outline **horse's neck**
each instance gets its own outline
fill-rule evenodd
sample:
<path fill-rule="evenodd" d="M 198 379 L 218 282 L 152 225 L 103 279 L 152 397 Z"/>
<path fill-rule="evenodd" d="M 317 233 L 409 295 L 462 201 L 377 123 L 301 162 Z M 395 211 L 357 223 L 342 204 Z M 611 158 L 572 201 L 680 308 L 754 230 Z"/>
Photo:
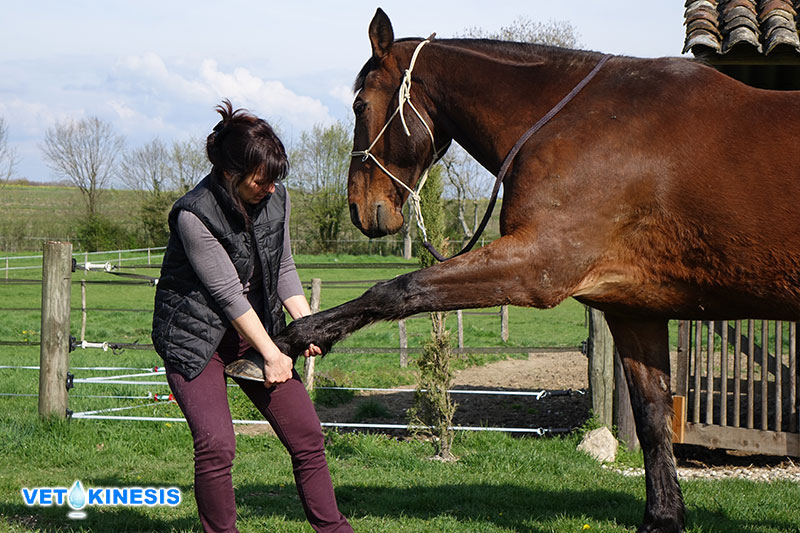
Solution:
<path fill-rule="evenodd" d="M 522 134 L 578 83 L 588 67 L 582 66 L 597 60 L 581 52 L 562 52 L 553 57 L 548 53 L 533 56 L 526 62 L 519 58 L 507 59 L 486 50 L 463 49 L 453 46 L 438 47 L 443 55 L 437 59 L 440 66 L 433 75 L 436 77 L 435 92 L 431 96 L 435 103 L 438 121 L 443 124 L 453 138 L 490 171 L 497 173 L 503 159 Z"/>

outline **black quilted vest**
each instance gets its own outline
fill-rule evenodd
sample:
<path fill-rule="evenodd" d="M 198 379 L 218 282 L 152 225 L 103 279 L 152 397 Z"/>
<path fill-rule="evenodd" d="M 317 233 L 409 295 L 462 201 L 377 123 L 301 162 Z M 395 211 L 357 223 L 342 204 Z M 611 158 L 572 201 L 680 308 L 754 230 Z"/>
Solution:
<path fill-rule="evenodd" d="M 277 280 L 283 245 L 286 191 L 280 182 L 275 182 L 275 191 L 251 212 L 252 229 L 248 230 L 243 216 L 236 210 L 228 193 L 213 175 L 209 175 L 173 205 L 169 218 L 170 235 L 155 296 L 152 338 L 157 353 L 188 379 L 194 378 L 204 369 L 216 350 L 225 332 L 231 325 L 219 305 L 215 302 L 194 271 L 187 257 L 176 227 L 178 211 L 187 210 L 196 215 L 226 250 L 242 282 L 246 283 L 256 260 L 260 260 L 263 274 L 264 308 L 256 311 L 270 335 L 276 335 L 286 326 L 282 305 L 277 295 Z"/>

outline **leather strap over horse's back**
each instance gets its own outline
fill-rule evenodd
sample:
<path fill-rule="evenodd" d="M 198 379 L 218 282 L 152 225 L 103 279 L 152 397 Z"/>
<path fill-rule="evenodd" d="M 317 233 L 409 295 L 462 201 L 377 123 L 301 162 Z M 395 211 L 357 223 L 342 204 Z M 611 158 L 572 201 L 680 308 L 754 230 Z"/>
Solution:
<path fill-rule="evenodd" d="M 423 246 L 439 261 L 445 261 L 461 255 L 471 250 L 487 225 L 495 206 L 500 186 L 514 158 L 528 139 L 538 131 L 574 98 L 591 80 L 612 56 L 610 53 L 602 57 L 589 74 L 580 82 L 559 102 L 528 130 L 523 134 L 508 153 L 503 162 L 497 176 L 486 212 L 478 228 L 468 244 L 459 252 L 448 258 L 443 257 L 428 241 L 423 242 Z"/>

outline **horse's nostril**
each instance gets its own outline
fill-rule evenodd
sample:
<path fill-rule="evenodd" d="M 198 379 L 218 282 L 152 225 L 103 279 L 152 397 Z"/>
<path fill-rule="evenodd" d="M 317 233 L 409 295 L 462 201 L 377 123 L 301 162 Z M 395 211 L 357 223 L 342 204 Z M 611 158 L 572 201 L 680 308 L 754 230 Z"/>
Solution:
<path fill-rule="evenodd" d="M 349 206 L 350 212 L 350 216 L 352 223 L 358 227 L 360 227 L 360 222 L 358 208 L 357 204 L 351 203 Z"/>
<path fill-rule="evenodd" d="M 375 221 L 377 227 L 383 229 L 385 223 L 386 211 L 383 202 L 377 202 L 375 205 Z"/>

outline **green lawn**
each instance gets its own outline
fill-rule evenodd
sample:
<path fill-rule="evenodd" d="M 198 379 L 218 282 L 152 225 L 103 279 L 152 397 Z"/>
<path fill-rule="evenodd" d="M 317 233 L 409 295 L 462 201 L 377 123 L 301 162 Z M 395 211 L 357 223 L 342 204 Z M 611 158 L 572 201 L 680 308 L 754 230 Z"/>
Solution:
<path fill-rule="evenodd" d="M 457 435 L 453 451 L 461 460 L 451 465 L 429 460 L 430 446 L 425 442 L 394 439 L 383 435 L 355 435 L 328 431 L 327 452 L 341 510 L 348 516 L 357 531 L 459 532 L 579 532 L 584 530 L 618 532 L 635 531 L 643 511 L 644 485 L 642 478 L 628 478 L 605 469 L 575 449 L 578 436 L 545 439 L 517 438 L 501 434 L 478 433 Z M 176 423 L 81 421 L 66 423 L 40 423 L 33 408 L 23 408 L 13 416 L 1 417 L 0 454 L 4 467 L 0 483 L 0 529 L 11 531 L 199 531 L 192 493 L 191 439 L 185 425 Z M 689 532 L 766 532 L 797 531 L 799 486 L 790 482 L 759 483 L 731 481 L 690 481 L 682 483 L 689 511 Z M 275 437 L 239 435 L 234 475 L 241 531 L 308 532 L 294 486 L 289 458 Z M 89 507 L 86 520 L 69 520 L 65 507 L 26 507 L 20 494 L 21 487 L 69 487 L 78 479 L 87 487 L 179 487 L 184 501 L 177 507 Z"/>
<path fill-rule="evenodd" d="M 461 459 L 451 465 L 429 460 L 433 447 L 421 440 L 327 431 L 327 453 L 341 508 L 358 531 L 526 532 L 635 531 L 643 512 L 645 482 L 608 471 L 575 449 L 580 435 L 543 439 L 491 433 L 458 434 L 453 451 Z M 73 419 L 69 422 L 40 422 L 35 396 L 4 396 L 0 400 L 0 531 L 116 531 L 199 531 L 192 491 L 191 438 L 185 423 Z M 691 481 L 682 483 L 689 511 L 689 532 L 740 531 L 763 532 L 797 531 L 800 512 L 800 485 L 789 482 L 761 483 L 730 481 Z M 288 456 L 275 436 L 239 436 L 234 472 L 241 531 L 308 531 L 294 485 Z M 70 487 L 76 479 L 88 487 L 179 487 L 184 499 L 178 507 L 122 507 L 90 508 L 86 520 L 69 520 L 65 506 L 26 507 L 20 491 L 24 487 Z M 154 288 L 147 285 L 116 285 L 88 284 L 88 307 L 132 309 L 128 311 L 89 311 L 86 340 L 148 344 Z M 586 336 L 583 307 L 571 300 L 551 311 L 511 308 L 510 346 L 577 346 Z M 318 361 L 318 373 L 344 385 L 369 386 L 408 384 L 414 381 L 413 366 L 400 370 L 397 353 L 354 355 L 335 352 Z M 140 396 L 167 392 L 166 387 L 78 383 L 70 393 L 70 407 L 74 412 L 132 406 L 119 414 L 180 418 L 176 405 L 145 399 L 115 399 L 96 396 Z M 153 351 L 128 349 L 117 353 L 78 349 L 70 355 L 72 371 L 78 379 L 109 373 L 77 367 L 116 366 L 145 370 L 161 363 Z M 0 341 L 33 342 L 39 341 L 39 311 L 0 311 Z M 409 270 L 389 267 L 370 269 L 300 269 L 301 279 L 346 280 L 384 279 Z M 499 346 L 499 317 L 466 316 L 465 337 L 467 346 Z M 40 285 L 0 283 L 0 308 L 37 308 L 41 300 Z M 36 394 L 38 373 L 33 369 L 0 369 L 0 391 L 4 394 Z M 381 323 L 351 336 L 342 346 L 397 346 L 397 325 Z M 38 366 L 39 346 L 0 345 L 0 366 Z M 322 305 L 324 309 L 359 295 L 364 289 L 323 288 Z M 237 388 L 230 389 L 230 398 L 235 418 L 254 419 L 254 413 Z M 409 321 L 412 345 L 418 345 L 427 333 L 425 319 Z M 482 364 L 506 355 L 474 355 L 458 359 L 457 366 Z M 621 465 L 641 465 L 641 455 L 628 453 L 619 460 Z M 296 257 L 300 264 L 353 258 Z M 72 335 L 80 335 L 80 311 L 72 312 Z M 11 277 L 30 279 L 41 275 L 35 271 L 13 271 Z M 73 284 L 72 306 L 80 306 L 80 284 Z M 87 281 L 108 281 L 107 274 L 86 274 Z M 139 269 L 139 273 L 157 276 L 157 270 Z"/>

